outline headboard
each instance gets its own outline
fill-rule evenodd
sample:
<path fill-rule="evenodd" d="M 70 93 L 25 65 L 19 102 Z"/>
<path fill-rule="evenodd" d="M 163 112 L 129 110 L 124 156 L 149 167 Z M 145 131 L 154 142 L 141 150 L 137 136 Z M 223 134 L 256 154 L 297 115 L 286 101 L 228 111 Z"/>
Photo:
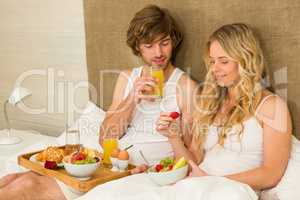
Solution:
<path fill-rule="evenodd" d="M 87 64 L 88 68 L 89 81 L 95 88 L 97 92 L 91 92 L 91 100 L 95 102 L 106 110 L 110 104 L 114 86 L 119 70 L 138 66 L 142 64 L 141 60 L 133 55 L 130 50 L 126 45 L 126 31 L 129 23 L 135 12 L 149 4 L 155 4 L 169 9 L 184 31 L 184 41 L 177 57 L 175 65 L 187 71 L 195 80 L 201 81 L 204 77 L 205 71 L 202 61 L 202 53 L 205 42 L 212 31 L 224 24 L 238 22 L 243 22 L 253 27 L 256 33 L 259 37 L 265 54 L 266 64 L 268 69 L 270 82 L 275 89 L 277 93 L 287 100 L 293 117 L 294 133 L 300 138 L 300 81 L 297 76 L 300 76 L 300 69 L 297 65 L 300 61 L 300 2 L 296 0 L 288 0 L 284 1 L 278 0 L 253 1 L 235 0 L 220 0 L 216 1 L 206 0 L 151 0 L 124 0 L 120 1 L 116 0 L 109 1 L 101 0 L 84 0 L 84 6 L 86 33 Z"/>

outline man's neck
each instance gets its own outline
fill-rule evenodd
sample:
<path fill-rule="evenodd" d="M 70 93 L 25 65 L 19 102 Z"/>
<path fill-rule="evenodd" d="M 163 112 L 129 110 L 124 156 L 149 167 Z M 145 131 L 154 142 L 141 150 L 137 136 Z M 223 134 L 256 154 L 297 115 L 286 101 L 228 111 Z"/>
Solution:
<path fill-rule="evenodd" d="M 170 63 L 162 70 L 164 71 L 164 75 L 165 81 L 167 81 L 171 75 L 175 67 Z"/>

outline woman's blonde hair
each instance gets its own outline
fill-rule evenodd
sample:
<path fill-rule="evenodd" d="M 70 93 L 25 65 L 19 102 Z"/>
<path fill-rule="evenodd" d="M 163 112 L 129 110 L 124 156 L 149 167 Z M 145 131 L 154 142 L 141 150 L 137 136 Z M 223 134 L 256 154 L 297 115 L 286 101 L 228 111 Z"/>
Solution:
<path fill-rule="evenodd" d="M 227 96 L 228 88 L 217 85 L 210 66 L 209 51 L 211 43 L 215 41 L 219 42 L 224 51 L 235 61 L 238 63 L 238 69 L 240 78 L 237 84 L 233 86 L 236 91 L 237 89 L 236 105 L 229 113 L 227 118 L 218 130 L 219 130 L 219 139 L 218 143 L 223 146 L 228 133 L 234 125 L 237 125 L 239 137 L 243 131 L 243 126 L 242 122 L 249 117 L 254 115 L 256 109 L 261 99 L 262 92 L 260 84 L 264 70 L 264 61 L 263 54 L 258 41 L 253 32 L 246 24 L 237 23 L 233 24 L 225 25 L 218 29 L 210 36 L 206 46 L 204 57 L 205 65 L 208 71 L 200 94 L 197 98 L 197 108 L 194 115 L 193 133 L 200 148 L 208 132 L 209 126 L 213 124 L 215 118 L 217 113 Z"/>

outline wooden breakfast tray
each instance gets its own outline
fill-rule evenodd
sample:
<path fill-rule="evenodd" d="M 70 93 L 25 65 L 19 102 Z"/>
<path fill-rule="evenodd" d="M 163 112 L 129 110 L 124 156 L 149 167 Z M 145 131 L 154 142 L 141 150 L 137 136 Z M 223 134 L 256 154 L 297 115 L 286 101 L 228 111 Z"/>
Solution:
<path fill-rule="evenodd" d="M 107 166 L 107 167 L 102 164 L 92 176 L 91 179 L 84 181 L 78 179 L 68 174 L 64 168 L 59 168 L 55 170 L 52 170 L 44 168 L 41 164 L 42 163 L 34 162 L 29 160 L 31 156 L 37 153 L 41 152 L 42 151 L 37 151 L 35 152 L 29 153 L 18 156 L 18 164 L 39 174 L 52 177 L 57 179 L 63 182 L 68 186 L 72 187 L 72 188 L 81 192 L 86 192 L 98 185 L 106 182 L 124 177 L 130 175 L 130 171 L 120 172 L 112 172 L 110 169 L 111 166 Z M 131 169 L 135 166 L 129 165 L 128 169 Z M 64 148 L 63 146 L 59 148 Z"/>

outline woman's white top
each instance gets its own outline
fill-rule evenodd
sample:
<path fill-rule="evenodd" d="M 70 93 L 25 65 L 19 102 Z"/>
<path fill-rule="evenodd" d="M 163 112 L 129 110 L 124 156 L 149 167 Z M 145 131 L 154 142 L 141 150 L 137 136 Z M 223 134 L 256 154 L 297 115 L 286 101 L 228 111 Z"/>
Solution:
<path fill-rule="evenodd" d="M 260 108 L 268 98 L 275 95 L 269 95 L 263 99 L 257 108 L 254 116 L 248 119 L 243 122 L 244 129 L 240 136 L 237 133 L 237 127 L 233 127 L 227 136 L 224 142 L 224 146 L 218 145 L 218 127 L 214 126 L 210 126 L 204 147 L 205 153 L 204 159 L 202 163 L 200 163 L 199 167 L 211 175 L 223 176 L 248 170 L 261 166 L 263 157 L 263 130 L 261 125 L 257 119 L 256 116 Z"/>

